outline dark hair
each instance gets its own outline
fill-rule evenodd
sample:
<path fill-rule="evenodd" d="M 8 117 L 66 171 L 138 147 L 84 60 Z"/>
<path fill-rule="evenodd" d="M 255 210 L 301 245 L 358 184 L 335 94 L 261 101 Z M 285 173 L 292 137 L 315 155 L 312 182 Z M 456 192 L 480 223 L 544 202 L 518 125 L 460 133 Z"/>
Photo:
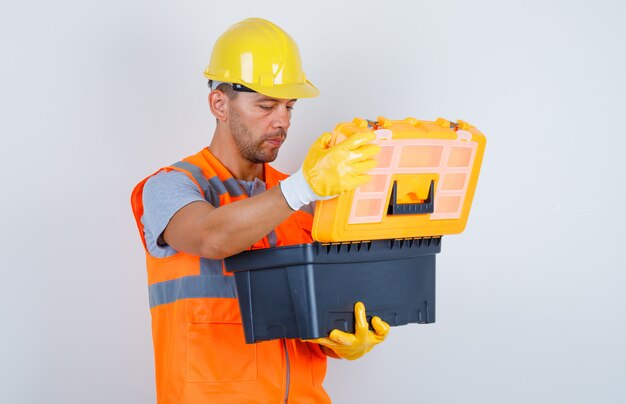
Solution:
<path fill-rule="evenodd" d="M 238 91 L 235 91 L 230 83 L 220 83 L 216 88 L 216 90 L 220 90 L 222 92 L 231 100 L 235 99 L 238 94 Z M 210 89 L 211 87 L 211 80 L 209 80 L 208 84 Z"/>

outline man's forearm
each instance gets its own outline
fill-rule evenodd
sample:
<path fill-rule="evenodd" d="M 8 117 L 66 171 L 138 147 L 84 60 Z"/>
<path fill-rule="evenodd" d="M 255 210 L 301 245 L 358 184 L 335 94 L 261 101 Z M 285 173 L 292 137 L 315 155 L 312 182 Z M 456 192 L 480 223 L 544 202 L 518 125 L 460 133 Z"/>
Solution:
<path fill-rule="evenodd" d="M 213 258 L 223 258 L 241 252 L 265 236 L 294 212 L 287 204 L 281 192 L 280 187 L 276 186 L 268 191 L 253 197 L 229 204 L 212 211 L 212 217 L 206 223 L 207 231 L 214 234 L 216 238 L 212 243 L 211 250 L 215 251 Z"/>
<path fill-rule="evenodd" d="M 216 208 L 211 207 L 203 203 L 194 203 L 186 206 L 176 213 L 168 225 L 164 233 L 165 241 L 174 249 L 208 258 L 219 259 L 241 252 L 265 236 L 294 212 L 285 200 L 278 185 L 264 193 Z"/>

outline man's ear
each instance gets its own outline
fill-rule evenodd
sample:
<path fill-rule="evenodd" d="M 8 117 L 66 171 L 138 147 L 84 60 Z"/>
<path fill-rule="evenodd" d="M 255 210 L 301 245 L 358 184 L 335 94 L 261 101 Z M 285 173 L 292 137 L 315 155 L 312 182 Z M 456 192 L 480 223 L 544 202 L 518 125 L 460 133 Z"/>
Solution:
<path fill-rule="evenodd" d="M 217 120 L 225 121 L 228 115 L 228 104 L 229 100 L 226 94 L 219 90 L 214 90 L 209 93 L 208 98 L 208 102 L 212 113 Z"/>

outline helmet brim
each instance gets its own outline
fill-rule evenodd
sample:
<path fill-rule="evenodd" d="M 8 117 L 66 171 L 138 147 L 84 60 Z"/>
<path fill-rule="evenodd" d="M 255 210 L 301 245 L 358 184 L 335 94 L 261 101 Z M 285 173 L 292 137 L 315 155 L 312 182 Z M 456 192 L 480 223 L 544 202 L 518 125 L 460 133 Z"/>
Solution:
<path fill-rule="evenodd" d="M 223 77 L 219 77 L 205 72 L 204 76 L 209 79 L 229 83 L 237 83 L 249 88 L 259 93 L 273 98 L 284 99 L 289 99 L 312 98 L 319 96 L 319 90 L 309 81 L 302 83 L 284 84 L 268 86 L 262 86 L 251 83 L 240 81 L 229 80 Z"/>

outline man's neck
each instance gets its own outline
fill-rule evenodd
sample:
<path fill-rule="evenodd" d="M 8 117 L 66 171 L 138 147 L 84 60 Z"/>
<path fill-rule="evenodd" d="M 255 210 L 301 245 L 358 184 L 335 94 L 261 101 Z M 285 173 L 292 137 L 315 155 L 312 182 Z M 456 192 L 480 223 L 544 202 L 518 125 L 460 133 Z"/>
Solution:
<path fill-rule="evenodd" d="M 254 163 L 246 159 L 240 155 L 233 142 L 223 141 L 224 137 L 220 137 L 216 132 L 208 148 L 211 152 L 232 174 L 235 179 L 250 181 L 252 181 L 256 178 L 264 180 L 264 163 Z"/>

